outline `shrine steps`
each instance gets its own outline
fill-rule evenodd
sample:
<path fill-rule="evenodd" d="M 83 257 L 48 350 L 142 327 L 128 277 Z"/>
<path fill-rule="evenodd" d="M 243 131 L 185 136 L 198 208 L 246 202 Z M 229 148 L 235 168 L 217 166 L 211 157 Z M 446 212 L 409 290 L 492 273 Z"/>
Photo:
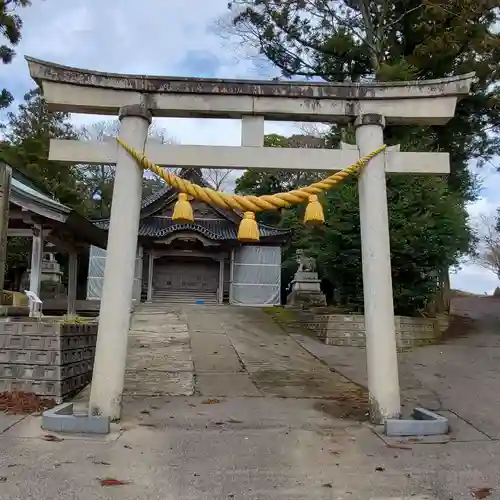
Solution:
<path fill-rule="evenodd" d="M 152 304 L 196 304 L 201 302 L 202 300 L 204 305 L 214 305 L 218 304 L 216 292 L 206 292 L 190 290 L 179 290 L 173 291 L 159 290 L 154 292 Z"/>

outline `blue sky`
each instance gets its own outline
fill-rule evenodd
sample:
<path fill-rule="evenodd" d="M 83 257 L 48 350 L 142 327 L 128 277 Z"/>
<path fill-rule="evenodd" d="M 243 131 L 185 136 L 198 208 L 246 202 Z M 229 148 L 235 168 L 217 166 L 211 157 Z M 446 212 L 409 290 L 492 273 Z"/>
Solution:
<path fill-rule="evenodd" d="M 103 71 L 123 73 L 232 78 L 272 78 L 279 73 L 262 62 L 246 57 L 245 52 L 237 43 L 221 39 L 214 30 L 215 21 L 227 15 L 227 0 L 141 0 L 104 1 L 100 0 L 33 0 L 33 6 L 20 12 L 24 22 L 23 38 L 17 49 L 18 55 L 12 64 L 0 67 L 0 86 L 9 88 L 18 99 L 33 86 L 23 56 L 27 55 L 67 65 Z M 238 145 L 240 138 L 239 121 L 225 120 L 161 119 L 156 123 L 182 144 Z M 470 263 L 465 263 L 460 271 L 452 276 L 452 286 L 477 293 L 492 292 L 498 281 L 494 274 Z M 500 178 L 491 163 L 480 171 L 484 186 L 479 200 L 469 208 L 472 217 L 493 211 L 500 205 Z M 296 124 L 276 123 L 266 123 L 266 131 L 288 135 L 299 132 Z M 99 121 L 102 117 L 75 115 L 72 120 L 77 124 Z"/>

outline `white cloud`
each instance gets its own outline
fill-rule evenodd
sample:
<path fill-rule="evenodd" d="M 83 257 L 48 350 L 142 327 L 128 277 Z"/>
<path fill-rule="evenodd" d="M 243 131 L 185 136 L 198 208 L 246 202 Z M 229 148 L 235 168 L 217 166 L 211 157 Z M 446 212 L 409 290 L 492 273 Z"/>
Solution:
<path fill-rule="evenodd" d="M 483 294 L 485 293 L 491 295 L 497 286 L 500 286 L 500 282 L 493 272 L 486 269 L 476 264 L 466 262 L 458 272 L 455 272 L 450 275 L 451 288 L 478 294 Z"/>
<path fill-rule="evenodd" d="M 24 54 L 66 65 L 104 71 L 136 74 L 198 76 L 212 76 L 234 78 L 261 78 L 271 76 L 261 72 L 253 62 L 224 47 L 222 41 L 211 28 L 213 21 L 227 12 L 227 0 L 191 0 L 188 9 L 184 0 L 155 0 L 108 2 L 97 0 L 52 0 L 44 2 L 35 2 L 32 7 L 20 11 L 24 23 L 22 40 L 17 49 L 17 57 L 11 65 L 0 67 L 0 83 L 6 86 L 20 99 L 25 92 L 35 85 L 30 79 Z M 159 120 L 169 133 L 183 143 L 214 144 L 239 144 L 239 121 L 178 119 L 174 120 Z M 297 130 L 294 124 L 268 124 L 267 131 L 288 134 Z M 75 123 L 86 123 L 103 118 L 80 116 L 74 119 Z"/>
<path fill-rule="evenodd" d="M 497 210 L 500 206 L 500 174 L 497 172 L 496 167 L 491 161 L 481 167 L 471 166 L 471 171 L 478 176 L 481 183 L 481 188 L 480 197 L 475 201 L 469 204 L 467 210 L 470 216 L 470 223 L 475 227 L 478 223 L 479 216 L 495 216 Z M 478 265 L 471 262 L 464 262 L 459 270 L 451 275 L 452 287 L 461 290 L 473 293 L 487 293 L 491 294 L 500 283 L 498 279 L 494 273 Z"/>
<path fill-rule="evenodd" d="M 474 219 L 482 215 L 490 215 L 495 214 L 496 210 L 500 207 L 499 201 L 493 198 L 489 198 L 485 196 L 481 196 L 478 200 L 469 204 L 467 210 L 471 218 Z"/>

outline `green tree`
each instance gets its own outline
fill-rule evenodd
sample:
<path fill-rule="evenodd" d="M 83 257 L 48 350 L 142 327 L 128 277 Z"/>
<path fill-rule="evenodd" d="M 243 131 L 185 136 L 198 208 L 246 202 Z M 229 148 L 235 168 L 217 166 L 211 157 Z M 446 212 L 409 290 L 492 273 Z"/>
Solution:
<path fill-rule="evenodd" d="M 0 30 L 1 36 L 5 39 L 5 43 L 0 45 L 0 59 L 3 64 L 9 64 L 13 59 L 15 55 L 14 47 L 20 42 L 23 23 L 17 11 L 20 8 L 31 6 L 31 0 L 2 0 L 0 3 Z M 4 87 L 0 92 L 0 108 L 6 108 L 13 102 L 13 95 Z"/>
<path fill-rule="evenodd" d="M 18 107 L 17 111 L 8 113 L 6 122 L 3 126 L 5 140 L 1 146 L 1 152 L 4 160 L 32 179 L 36 184 L 45 189 L 62 203 L 76 209 L 83 210 L 87 191 L 83 178 L 77 167 L 68 166 L 48 160 L 50 139 L 73 139 L 77 137 L 69 119 L 69 115 L 65 113 L 49 113 L 47 106 L 41 95 L 40 91 L 36 89 L 29 92 L 24 96 L 24 100 Z"/>
<path fill-rule="evenodd" d="M 465 222 L 467 215 L 458 194 L 451 191 L 445 178 L 414 177 L 409 179 L 407 175 L 390 175 L 388 179 L 388 197 L 393 283 L 396 311 L 401 314 L 413 314 L 424 307 L 434 298 L 439 274 L 436 270 L 445 269 L 456 264 L 461 256 L 469 252 L 470 232 Z M 304 206 L 295 207 L 273 215 L 273 224 L 292 229 L 292 238 L 284 252 L 282 280 L 285 284 L 290 281 L 296 269 L 294 254 L 298 248 L 304 249 L 318 260 L 318 266 L 322 276 L 327 277 L 334 286 L 343 304 L 348 304 L 361 311 L 363 304 L 362 268 L 358 193 L 356 179 L 350 179 L 337 189 L 328 192 L 322 199 L 325 215 L 325 226 L 317 228 L 307 228 L 302 223 Z M 281 177 L 274 172 L 253 171 L 249 170 L 238 180 L 237 189 L 241 193 L 258 195 L 297 188 L 315 180 L 300 177 L 300 173 L 285 171 Z M 286 142 L 286 138 L 271 137 L 265 142 L 278 144 Z"/>
<path fill-rule="evenodd" d="M 233 0 L 229 5 L 231 22 L 230 31 L 255 48 L 258 53 L 280 69 L 284 77 L 300 76 L 328 81 L 405 80 L 438 78 L 475 71 L 477 78 L 471 96 L 458 104 L 455 116 L 446 127 L 427 127 L 423 129 L 408 127 L 387 127 L 385 136 L 389 144 L 400 142 L 410 134 L 427 137 L 429 150 L 450 151 L 452 171 L 449 180 L 451 188 L 465 198 L 474 198 L 474 184 L 467 167 L 469 160 L 486 161 L 498 151 L 498 132 L 500 127 L 498 83 L 500 72 L 500 35 L 498 29 L 500 11 L 497 0 L 394 0 L 289 0 L 283 3 L 272 0 Z"/>
<path fill-rule="evenodd" d="M 394 0 L 291 0 L 284 2 L 269 0 L 235 0 L 229 3 L 230 21 L 226 28 L 259 54 L 281 70 L 283 77 L 303 77 L 334 81 L 349 81 L 353 82 L 407 80 L 440 78 L 475 71 L 477 78 L 470 95 L 458 103 L 455 116 L 446 126 L 411 127 L 407 126 L 388 126 L 384 132 L 387 144 L 401 144 L 408 150 L 446 151 L 450 153 L 451 172 L 447 180 L 449 194 L 458 208 L 457 216 L 462 216 L 456 230 L 468 235 L 470 244 L 475 243 L 472 233 L 466 229 L 467 217 L 464 204 L 477 196 L 477 184 L 467 168 L 472 160 L 480 165 L 497 153 L 499 144 L 500 111 L 498 85 L 500 70 L 500 36 L 498 28 L 500 16 L 498 0 Z M 336 124 L 330 129 L 328 147 L 335 147 L 339 140 L 352 131 Z M 441 283 L 446 283 L 447 268 L 434 270 Z M 462 237 L 457 235 L 457 247 L 463 248 Z M 414 187 L 408 178 L 410 191 Z"/>
<path fill-rule="evenodd" d="M 261 195 L 291 190 L 301 186 L 309 184 L 324 176 L 320 172 L 310 171 L 276 170 L 271 171 L 253 170 L 250 169 L 237 179 L 235 191 L 239 193 Z M 325 143 L 324 139 L 307 136 L 301 136 L 295 135 L 287 138 L 278 134 L 270 134 L 265 136 L 264 141 L 264 146 L 269 147 L 309 147 L 317 147 Z M 257 214 L 257 218 L 260 222 L 271 225 L 276 225 L 280 224 L 281 218 L 281 212 L 276 212 L 261 212 Z"/>

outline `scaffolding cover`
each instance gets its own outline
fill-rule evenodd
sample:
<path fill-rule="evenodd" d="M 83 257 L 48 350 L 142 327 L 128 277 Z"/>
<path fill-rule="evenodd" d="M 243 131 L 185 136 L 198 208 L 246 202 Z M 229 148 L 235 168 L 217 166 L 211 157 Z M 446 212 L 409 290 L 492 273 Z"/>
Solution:
<path fill-rule="evenodd" d="M 243 246 L 235 250 L 232 264 L 231 303 L 237 305 L 260 306 L 267 306 L 280 305 L 281 279 L 281 248 L 269 246 Z"/>
<path fill-rule="evenodd" d="M 106 250 L 95 246 L 91 246 L 89 257 L 89 264 L 87 286 L 87 300 L 101 300 L 104 281 L 104 275 L 106 256 Z M 133 298 L 139 300 L 140 298 L 142 275 L 142 252 L 138 250 L 135 263 L 135 275 L 133 293 Z"/>

